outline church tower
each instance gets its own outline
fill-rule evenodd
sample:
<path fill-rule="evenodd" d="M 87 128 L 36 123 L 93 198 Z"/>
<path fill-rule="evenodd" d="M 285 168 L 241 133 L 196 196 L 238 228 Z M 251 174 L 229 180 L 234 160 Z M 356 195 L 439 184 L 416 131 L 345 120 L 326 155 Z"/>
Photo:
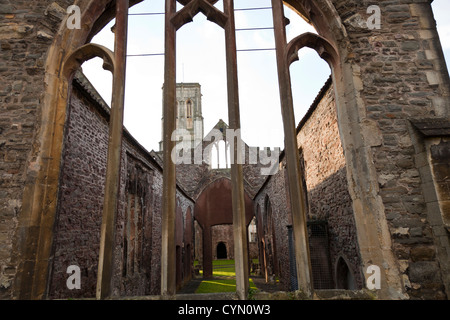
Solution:
<path fill-rule="evenodd" d="M 201 86 L 199 83 L 177 83 L 176 88 L 176 98 L 177 102 L 176 115 L 176 129 L 185 129 L 190 133 L 193 148 L 202 141 L 204 130 L 204 120 L 202 115 Z M 162 131 L 160 145 L 160 151 L 163 151 L 163 126 L 164 118 L 162 118 Z M 164 101 L 163 106 L 164 108 Z"/>

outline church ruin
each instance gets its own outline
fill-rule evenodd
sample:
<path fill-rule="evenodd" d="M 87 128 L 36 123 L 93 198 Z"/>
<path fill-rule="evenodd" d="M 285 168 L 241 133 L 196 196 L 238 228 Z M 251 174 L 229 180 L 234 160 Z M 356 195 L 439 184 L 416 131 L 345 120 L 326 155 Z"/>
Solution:
<path fill-rule="evenodd" d="M 272 0 L 273 26 L 285 144 L 283 150 L 266 150 L 247 145 L 240 135 L 239 83 L 237 78 L 234 0 L 223 0 L 223 11 L 214 6 L 216 0 L 166 0 L 162 135 L 159 150 L 147 151 L 123 126 L 128 9 L 141 0 L 79 0 L 81 26 L 71 25 L 67 10 L 72 0 L 8 2 L 0 3 L 0 159 L 2 180 L 0 186 L 0 299 L 112 298 L 155 295 L 171 297 L 195 276 L 194 261 L 200 259 L 205 277 L 212 276 L 212 260 L 232 257 L 235 261 L 237 298 L 247 299 L 251 256 L 258 258 L 260 274 L 267 279 L 278 277 L 282 291 L 300 291 L 308 297 L 327 289 L 372 291 L 378 299 L 448 299 L 450 287 L 450 210 L 449 203 L 450 141 L 450 80 L 429 0 L 378 2 L 379 25 L 374 25 L 368 10 L 371 1 L 341 0 Z M 225 31 L 229 121 L 218 120 L 213 128 L 203 127 L 201 83 L 176 83 L 175 70 L 176 32 L 200 13 Z M 305 47 L 314 49 L 333 71 L 303 119 L 295 124 L 289 66 L 298 58 L 298 51 Z M 80 69 L 81 64 L 98 56 L 113 76 L 111 104 L 105 102 Z M 318 34 L 304 33 L 287 43 L 284 7 L 288 6 L 315 28 Z M 90 40 L 114 18 L 114 52 Z M 79 266 L 82 286 L 74 291 L 66 285 L 68 266 Z M 171 137 L 179 129 L 187 140 Z M 374 288 L 371 278 L 379 275 Z"/>

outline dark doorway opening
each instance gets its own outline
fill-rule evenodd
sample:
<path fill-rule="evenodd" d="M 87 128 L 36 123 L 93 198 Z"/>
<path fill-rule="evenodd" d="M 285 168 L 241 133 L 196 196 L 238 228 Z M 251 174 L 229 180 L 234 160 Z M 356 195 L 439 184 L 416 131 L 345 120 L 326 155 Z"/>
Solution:
<path fill-rule="evenodd" d="M 355 281 L 351 272 L 345 260 L 341 257 L 340 257 L 337 264 L 336 271 L 336 284 L 338 289 L 353 290 L 355 289 Z"/>
<path fill-rule="evenodd" d="M 308 227 L 310 251 L 310 255 L 314 290 L 315 289 L 333 289 L 334 287 L 331 264 L 329 254 L 328 230 L 327 223 L 323 221 L 312 221 L 308 223 Z"/>
<path fill-rule="evenodd" d="M 224 242 L 220 242 L 217 244 L 216 253 L 217 259 L 227 259 L 227 250 L 226 246 Z"/>

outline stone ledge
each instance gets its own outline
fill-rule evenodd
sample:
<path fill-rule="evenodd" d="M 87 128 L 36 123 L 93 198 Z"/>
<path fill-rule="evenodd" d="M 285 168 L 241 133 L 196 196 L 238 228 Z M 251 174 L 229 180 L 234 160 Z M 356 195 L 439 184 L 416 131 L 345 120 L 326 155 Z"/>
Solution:
<path fill-rule="evenodd" d="M 428 137 L 439 136 L 450 136 L 450 120 L 443 118 L 435 118 L 433 119 L 412 119 L 410 120 L 414 127 L 421 132 L 424 136 Z"/>
<path fill-rule="evenodd" d="M 238 300 L 236 293 L 232 292 L 230 293 L 215 293 L 193 294 L 177 294 L 173 296 L 167 297 L 160 295 L 145 296 L 125 297 L 113 297 L 109 300 L 201 300 L 205 301 L 220 300 Z"/>
<path fill-rule="evenodd" d="M 376 292 L 365 289 L 359 290 L 347 290 L 332 289 L 328 290 L 316 290 L 314 293 L 312 298 L 307 297 L 303 292 L 299 291 L 292 292 L 280 291 L 269 293 L 270 292 L 259 291 L 249 296 L 249 301 L 262 301 L 301 300 L 375 300 L 378 298 Z M 125 297 L 112 297 L 107 300 L 151 300 L 155 301 L 162 300 L 192 300 L 208 301 L 221 300 L 239 300 L 235 292 L 229 293 L 215 293 L 193 294 L 177 294 L 171 297 L 165 297 L 160 295 Z"/>
<path fill-rule="evenodd" d="M 378 298 L 375 291 L 370 291 L 366 289 L 358 290 L 345 290 L 334 289 L 330 290 L 319 290 L 315 291 L 314 296 L 314 300 L 375 300 Z"/>
<path fill-rule="evenodd" d="M 347 290 L 332 289 L 328 290 L 318 290 L 314 291 L 312 298 L 307 297 L 304 293 L 300 291 L 290 292 L 285 292 L 281 291 L 272 293 L 265 292 L 261 292 L 255 293 L 252 297 L 253 300 L 376 300 L 377 298 L 376 293 L 365 289 L 359 290 Z"/>

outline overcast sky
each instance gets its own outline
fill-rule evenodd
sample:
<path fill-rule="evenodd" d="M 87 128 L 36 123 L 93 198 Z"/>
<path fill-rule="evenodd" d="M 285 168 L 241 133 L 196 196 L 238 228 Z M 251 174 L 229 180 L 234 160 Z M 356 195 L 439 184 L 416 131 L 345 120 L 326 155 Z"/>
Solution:
<path fill-rule="evenodd" d="M 228 122 L 224 31 L 199 13 L 192 22 L 182 27 L 177 33 L 177 82 L 197 82 L 201 84 L 203 96 L 202 100 L 205 134 L 221 119 Z M 245 142 L 251 146 L 284 148 L 284 139 L 279 97 L 275 51 L 253 51 L 251 52 L 237 52 L 242 135 Z M 149 57 L 128 57 L 127 62 L 127 78 L 124 125 L 147 150 L 158 150 L 158 144 L 161 139 L 162 91 L 164 71 L 164 56 L 151 56 Z M 311 49 L 303 49 L 300 55 L 301 59 L 291 67 L 296 123 L 299 122 L 330 74 L 329 66 Z M 128 54 L 164 53 L 164 15 L 138 16 L 130 15 L 129 20 Z M 111 100 L 112 75 L 102 69 L 100 59 L 95 59 L 83 64 L 83 70 L 108 104 Z M 237 49 L 274 48 L 273 30 L 237 31 Z M 443 48 L 448 62 L 450 60 L 450 0 L 435 0 L 433 5 Z M 236 28 L 273 27 L 271 10 L 258 10 L 256 11 L 236 11 Z M 287 8 L 286 13 L 291 22 L 288 28 L 288 40 L 306 31 L 315 32 L 313 28 Z M 164 12 L 164 0 L 154 0 L 141 3 L 130 9 L 130 13 Z M 115 38 L 110 30 L 114 20 L 92 40 L 113 50 Z M 252 0 L 235 0 L 235 9 L 254 7 L 256 2 Z M 259 0 L 256 7 L 270 7 L 271 0 Z M 216 6 L 222 9 L 222 0 Z"/>

